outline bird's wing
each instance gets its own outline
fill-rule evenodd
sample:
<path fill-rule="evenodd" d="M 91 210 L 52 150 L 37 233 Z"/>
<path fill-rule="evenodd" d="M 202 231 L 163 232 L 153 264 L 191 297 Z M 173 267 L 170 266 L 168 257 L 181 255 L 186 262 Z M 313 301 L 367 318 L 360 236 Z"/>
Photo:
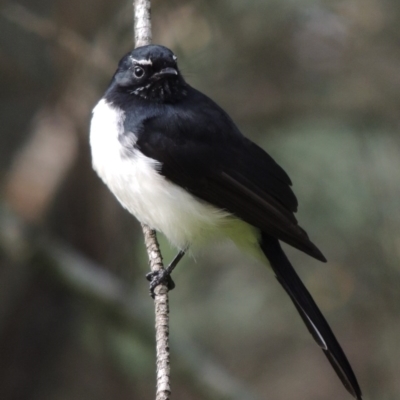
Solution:
<path fill-rule="evenodd" d="M 161 118 L 153 118 L 144 125 L 136 145 L 145 155 L 160 162 L 162 167 L 159 172 L 172 182 L 182 187 L 195 196 L 222 209 L 224 209 L 266 233 L 283 241 L 319 260 L 325 261 L 324 256 L 309 239 L 306 233 L 298 224 L 294 214 L 297 209 L 297 200 L 290 187 L 290 179 L 280 166 L 262 149 L 241 135 L 229 117 L 212 102 L 212 107 L 198 107 L 194 116 L 184 112 L 165 113 Z"/>

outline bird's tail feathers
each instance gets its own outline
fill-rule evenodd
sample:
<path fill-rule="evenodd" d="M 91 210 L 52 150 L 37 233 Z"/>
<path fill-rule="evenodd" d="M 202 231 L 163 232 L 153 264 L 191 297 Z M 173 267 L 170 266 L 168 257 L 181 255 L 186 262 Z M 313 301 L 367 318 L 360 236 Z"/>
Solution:
<path fill-rule="evenodd" d="M 283 251 L 278 240 L 263 233 L 260 245 L 265 255 L 268 259 L 274 272 L 276 277 L 291 299 L 313 338 L 322 349 L 338 376 L 347 390 L 358 400 L 362 399 L 361 391 L 354 373 L 342 349 L 334 335 L 330 327 L 313 299 L 295 271 L 293 267 Z"/>

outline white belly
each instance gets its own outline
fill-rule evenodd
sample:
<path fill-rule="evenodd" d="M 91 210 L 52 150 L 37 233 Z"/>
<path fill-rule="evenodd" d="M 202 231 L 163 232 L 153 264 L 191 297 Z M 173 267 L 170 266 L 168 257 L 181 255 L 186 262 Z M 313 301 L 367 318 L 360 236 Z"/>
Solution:
<path fill-rule="evenodd" d="M 167 180 L 156 170 L 160 168 L 160 163 L 134 150 L 129 156 L 123 155 L 123 149 L 118 139 L 118 135 L 123 132 L 123 125 L 124 115 L 122 111 L 109 104 L 105 100 L 101 100 L 93 111 L 90 134 L 90 141 L 92 152 L 93 167 L 124 207 L 140 221 L 161 232 L 177 247 L 182 250 L 194 243 L 198 243 L 216 236 L 228 236 L 241 247 L 257 247 L 257 241 L 258 235 L 255 228 L 225 212 L 196 198 L 180 187 Z"/>

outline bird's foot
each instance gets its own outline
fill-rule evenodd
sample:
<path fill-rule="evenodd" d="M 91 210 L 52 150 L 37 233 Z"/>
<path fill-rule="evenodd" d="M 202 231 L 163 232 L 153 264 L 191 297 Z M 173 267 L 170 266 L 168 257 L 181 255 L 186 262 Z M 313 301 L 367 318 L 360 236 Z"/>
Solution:
<path fill-rule="evenodd" d="M 172 290 L 175 288 L 175 284 L 170 275 L 171 271 L 167 269 L 163 269 L 156 271 L 146 274 L 146 278 L 150 283 L 150 294 L 153 299 L 155 298 L 155 293 L 154 291 L 157 286 L 161 284 L 166 284 L 168 290 Z"/>
<path fill-rule="evenodd" d="M 171 277 L 171 273 L 182 258 L 184 256 L 187 249 L 179 251 L 179 252 L 168 266 L 167 268 L 157 271 L 146 274 L 146 278 L 150 283 L 150 295 L 154 300 L 155 294 L 154 290 L 157 286 L 162 283 L 166 284 L 169 290 L 175 289 L 175 284 Z"/>

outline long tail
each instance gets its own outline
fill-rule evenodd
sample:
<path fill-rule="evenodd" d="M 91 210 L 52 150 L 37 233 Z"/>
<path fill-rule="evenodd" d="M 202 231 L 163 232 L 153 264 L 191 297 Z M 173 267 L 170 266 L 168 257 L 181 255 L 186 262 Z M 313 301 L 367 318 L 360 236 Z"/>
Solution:
<path fill-rule="evenodd" d="M 260 246 L 269 261 L 274 272 L 278 280 L 290 297 L 296 308 L 314 339 L 322 349 L 337 374 L 345 387 L 357 400 L 362 400 L 362 394 L 356 378 L 347 358 L 324 317 L 313 299 L 295 271 L 293 267 L 283 251 L 278 240 L 263 233 Z"/>

